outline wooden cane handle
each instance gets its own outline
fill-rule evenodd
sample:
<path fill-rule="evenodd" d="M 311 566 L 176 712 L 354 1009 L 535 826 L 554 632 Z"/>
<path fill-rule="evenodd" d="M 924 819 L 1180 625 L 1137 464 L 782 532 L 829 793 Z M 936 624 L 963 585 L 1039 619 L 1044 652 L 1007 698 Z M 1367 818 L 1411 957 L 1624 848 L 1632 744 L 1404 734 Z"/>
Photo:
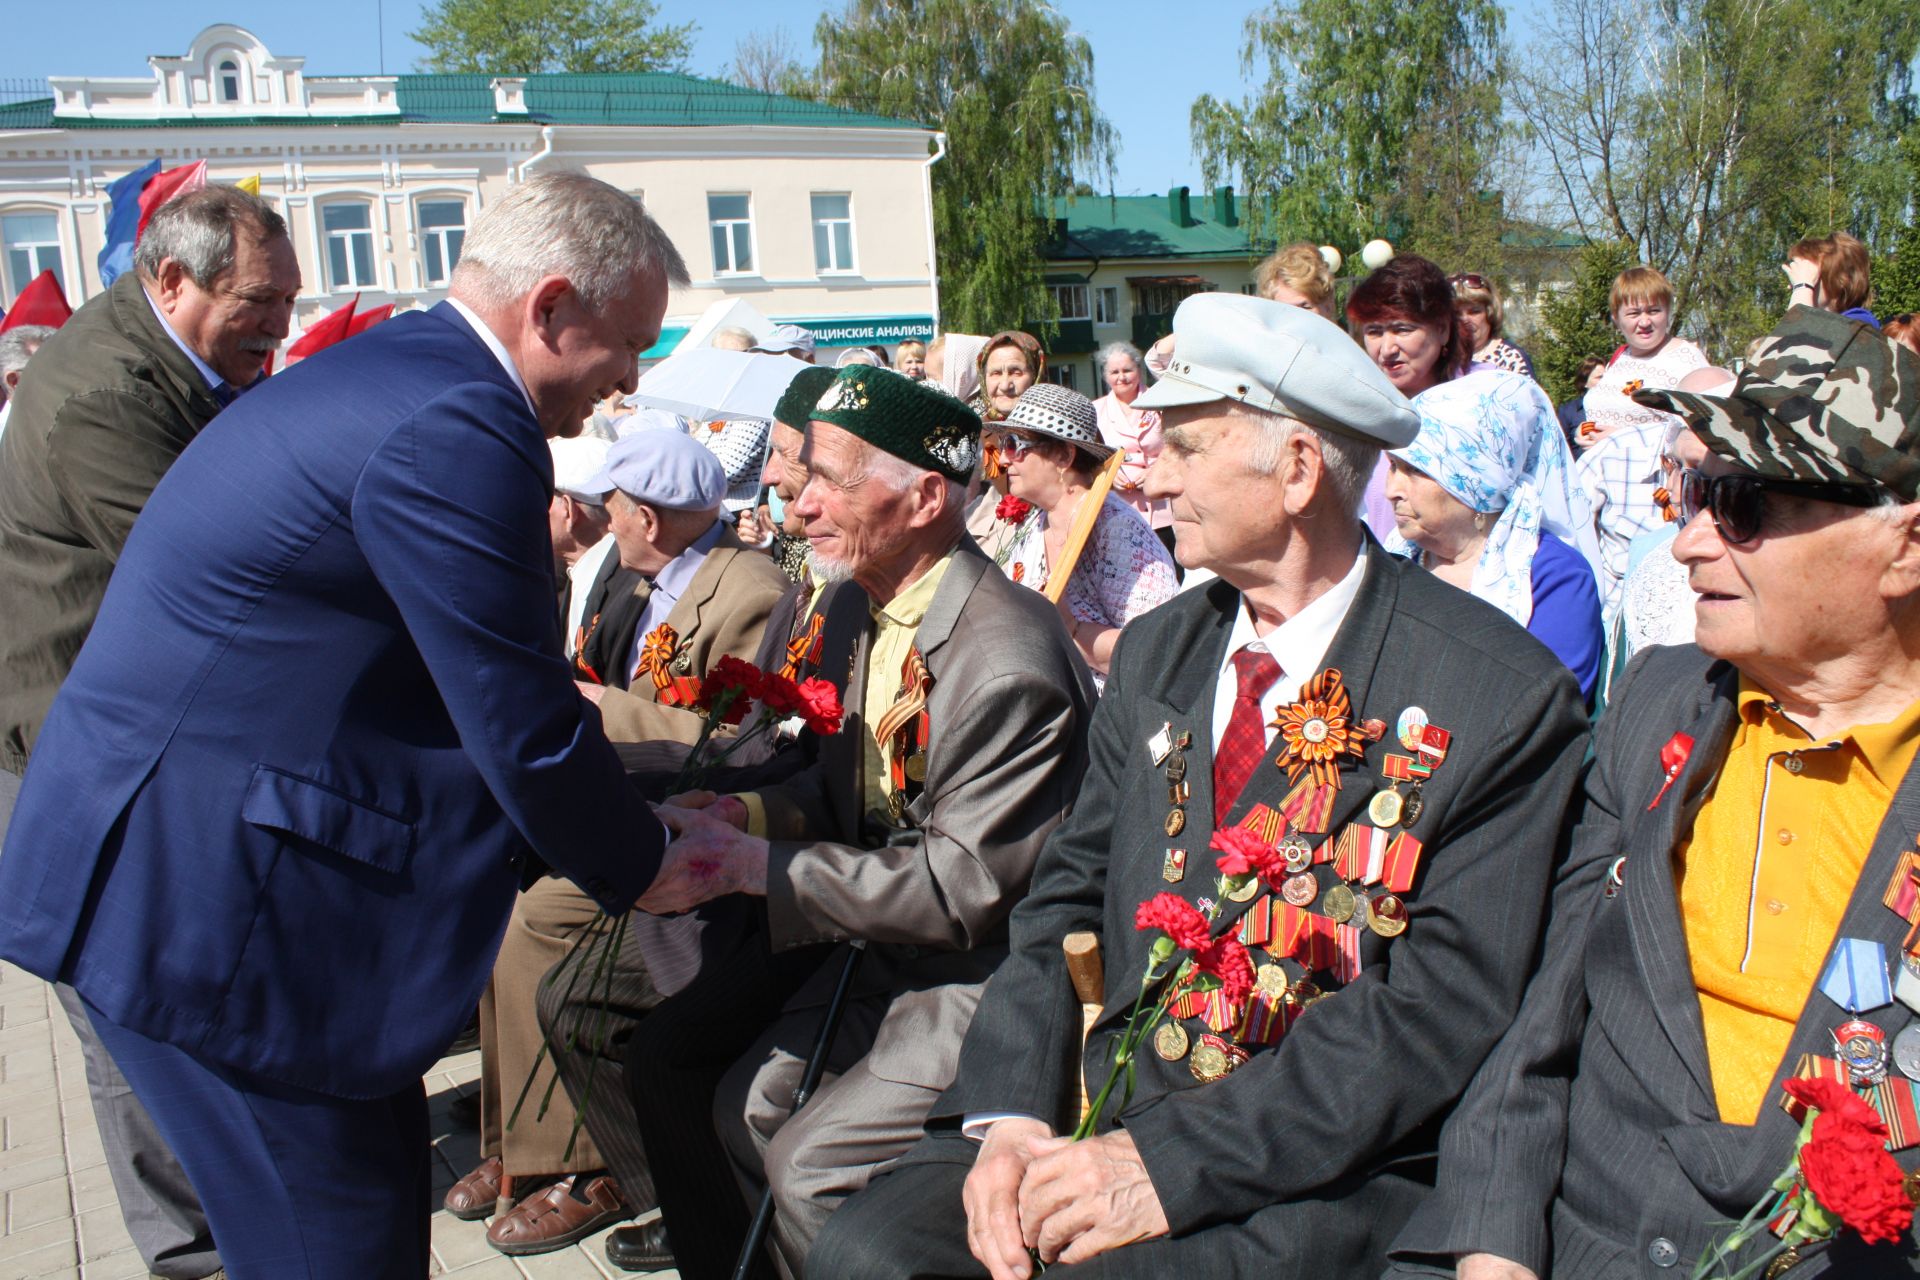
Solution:
<path fill-rule="evenodd" d="M 1117 450 L 1097 474 L 1076 511 L 1058 564 L 1049 564 L 1047 585 L 1043 593 L 1052 603 L 1058 603 L 1099 518 L 1104 502 L 1125 457 Z"/>
<path fill-rule="evenodd" d="M 1098 934 L 1088 931 L 1069 933 L 1063 940 L 1063 950 L 1069 975 L 1077 997 L 1081 1003 L 1098 1007 L 1104 1003 L 1104 968 Z"/>

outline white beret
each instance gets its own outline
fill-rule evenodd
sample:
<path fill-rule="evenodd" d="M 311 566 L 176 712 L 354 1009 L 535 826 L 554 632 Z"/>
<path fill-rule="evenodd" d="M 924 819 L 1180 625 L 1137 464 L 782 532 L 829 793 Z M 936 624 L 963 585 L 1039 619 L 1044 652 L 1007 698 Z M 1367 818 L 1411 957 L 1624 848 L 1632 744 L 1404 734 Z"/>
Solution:
<path fill-rule="evenodd" d="M 548 441 L 553 462 L 554 490 L 598 502 L 608 491 L 608 487 L 594 488 L 590 486 L 605 467 L 611 442 L 603 438 L 584 434 L 573 438 L 553 438 Z"/>
<path fill-rule="evenodd" d="M 1135 400 L 1135 408 L 1158 409 L 1230 399 L 1388 448 L 1404 447 L 1418 435 L 1420 415 L 1346 331 L 1304 308 L 1237 294 L 1209 293 L 1190 296 L 1179 304 L 1174 317 L 1175 352 L 1165 375 Z"/>
<path fill-rule="evenodd" d="M 727 489 L 726 474 L 716 455 L 675 426 L 649 424 L 625 434 L 611 445 L 604 469 L 589 482 L 604 491 L 617 488 L 637 501 L 659 508 L 694 511 L 719 509 Z"/>

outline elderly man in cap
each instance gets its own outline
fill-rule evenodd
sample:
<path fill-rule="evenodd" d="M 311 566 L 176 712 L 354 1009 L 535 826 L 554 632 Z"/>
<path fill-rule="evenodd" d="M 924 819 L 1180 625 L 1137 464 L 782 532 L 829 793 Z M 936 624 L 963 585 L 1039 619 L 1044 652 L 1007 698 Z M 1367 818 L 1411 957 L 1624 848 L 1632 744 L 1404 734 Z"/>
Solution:
<path fill-rule="evenodd" d="M 602 448 L 602 466 L 573 482 L 581 493 L 602 495 L 609 516 L 617 566 L 594 613 L 582 619 L 577 671 L 610 677 L 609 686 L 582 680 L 580 690 L 600 705 L 605 731 L 616 742 L 661 744 L 649 759 L 656 764 L 679 760 L 699 733 L 704 717 L 689 706 L 700 678 L 722 655 L 764 663 L 784 650 L 793 603 L 792 583 L 765 557 L 743 547 L 719 516 L 725 478 L 716 458 L 677 427 L 649 424 Z M 551 1252 L 653 1206 L 653 1189 L 640 1158 L 617 1180 L 588 1133 L 574 1139 L 574 1111 L 560 1090 L 549 1107 L 539 1107 L 555 1066 L 544 1062 L 527 1095 L 535 1100 L 508 1130 L 506 1120 L 539 1055 L 541 1036 L 534 1003 L 541 982 L 600 911 L 595 899 L 560 876 L 540 879 L 518 899 L 481 1008 L 481 1163 L 448 1191 L 444 1205 L 456 1218 L 486 1218 L 502 1199 L 514 1205 L 491 1221 L 486 1237 L 495 1248 L 514 1257 Z M 615 1034 L 661 998 L 644 964 L 630 964 L 608 996 Z"/>
<path fill-rule="evenodd" d="M 1379 448 L 1406 445 L 1419 417 L 1344 332 L 1310 312 L 1261 299 L 1198 294 L 1177 310 L 1178 358 L 1138 404 L 1162 411 L 1167 446 L 1144 481 L 1149 496 L 1170 500 L 1179 562 L 1220 577 L 1132 624 L 1120 641 L 1090 745 L 1092 764 L 1072 817 L 1049 841 L 1013 923 L 1015 950 L 991 983 L 967 1037 L 956 1082 L 932 1109 L 924 1142 L 845 1205 L 816 1243 L 809 1272 L 834 1278 L 1031 1275 L 1035 1253 L 1052 1276 L 1364 1275 L 1380 1270 L 1391 1235 L 1426 1194 L 1438 1127 L 1519 1002 L 1545 902 L 1557 829 L 1586 742 L 1581 699 L 1564 667 L 1504 615 L 1379 550 L 1356 515 Z M 1083 1142 L 1070 1142 L 1087 1094 L 1097 1098 L 1143 981 L 1161 934 L 1136 928 L 1136 910 L 1158 895 L 1161 914 L 1210 913 L 1220 969 L 1236 977 L 1234 993 L 1152 985 L 1172 1006 Z M 1062 953 L 1070 934 L 1094 935 L 1104 947 L 1105 996 L 1082 1052 L 1082 1008 Z M 1283 864 L 1259 879 L 1216 876 L 1211 848 L 1236 827 L 1282 845 Z"/>
<path fill-rule="evenodd" d="M 1086 762 L 1083 745 L 1093 701 L 1088 674 L 1045 599 L 1006 580 L 963 533 L 964 484 L 978 457 L 980 422 L 959 400 L 890 371 L 856 365 L 840 371 L 811 408 L 801 460 L 809 475 L 795 502 L 821 576 L 846 580 L 827 597 L 823 668 L 846 679 L 846 724 L 837 736 L 808 739 L 812 762 L 788 781 L 694 809 L 662 809 L 679 828 L 676 857 L 641 908 L 669 913 L 710 901 L 735 908 L 737 950 L 651 1013 L 634 1034 L 626 1076 L 660 1191 L 664 1223 L 617 1231 L 608 1251 L 614 1261 L 646 1269 L 676 1264 L 688 1280 L 730 1276 L 750 1219 L 747 1197 L 771 1180 L 779 1264 L 796 1274 L 823 1219 L 878 1166 L 911 1146 L 936 1095 L 951 1080 L 961 1036 L 984 983 L 1008 952 L 1007 915 L 1026 888 L 1041 843 L 1070 807 Z M 792 1120 L 793 1092 L 850 939 L 868 944 L 864 967 L 829 1063 L 832 1077 Z"/>
<path fill-rule="evenodd" d="M 1811 1075 L 1861 1090 L 1889 1123 L 1879 1138 L 1911 1189 L 1920 1160 L 1913 1101 L 1920 1070 L 1920 913 L 1915 894 L 1920 775 L 1912 766 L 1920 736 L 1920 358 L 1866 326 L 1804 305 L 1791 309 L 1726 392 L 1641 391 L 1640 403 L 1681 414 L 1711 452 L 1677 486 L 1683 526 L 1672 548 L 1697 594 L 1696 644 L 1650 648 L 1634 662 L 1602 721 L 1542 961 L 1517 1018 L 1446 1128 L 1438 1193 L 1395 1241 L 1401 1272 L 1505 1280 L 1658 1276 L 1689 1267 L 1764 1195 L 1793 1156 L 1802 1123 L 1782 1086 Z M 1912 1276 L 1916 1249 L 1902 1211 L 1878 1246 L 1845 1229 L 1828 1245 L 1760 1228 L 1728 1261 L 1729 1273 L 1786 1244 L 1791 1275 Z"/>
<path fill-rule="evenodd" d="M 606 439 L 585 433 L 571 438 L 556 437 L 548 441 L 554 469 L 553 495 L 549 504 L 549 527 L 553 545 L 556 588 L 563 640 L 568 657 L 573 657 L 590 604 L 596 613 L 619 559 L 606 505 L 607 491 L 590 491 L 587 486 L 604 469 L 610 445 Z"/>

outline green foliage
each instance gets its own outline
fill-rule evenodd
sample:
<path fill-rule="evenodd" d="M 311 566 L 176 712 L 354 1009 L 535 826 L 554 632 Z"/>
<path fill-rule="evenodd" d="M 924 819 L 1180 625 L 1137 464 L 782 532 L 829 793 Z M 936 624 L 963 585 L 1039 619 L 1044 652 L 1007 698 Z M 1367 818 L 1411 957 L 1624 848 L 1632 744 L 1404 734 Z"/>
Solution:
<path fill-rule="evenodd" d="M 1192 105 L 1191 130 L 1206 186 L 1235 176 L 1258 227 L 1276 241 L 1307 239 L 1352 248 L 1383 233 L 1407 249 L 1497 272 L 1501 210 L 1487 193 L 1491 158 L 1500 136 L 1503 14 L 1497 0 L 1279 0 L 1249 17 L 1243 67 L 1250 76 L 1263 58 L 1268 79 L 1256 95 L 1236 105 L 1205 93 Z"/>
<path fill-rule="evenodd" d="M 823 16 L 816 29 L 818 97 L 830 103 L 924 122 L 947 133 L 948 152 L 931 172 L 943 326 L 957 331 L 988 332 L 1043 316 L 1049 329 L 1056 312 L 1045 288 L 1042 249 L 1051 228 L 1042 211 L 1071 190 L 1077 173 L 1111 170 L 1115 135 L 1094 104 L 1092 49 L 1052 7 L 1037 0 L 850 0 L 842 12 Z"/>
<path fill-rule="evenodd" d="M 1551 294 L 1541 307 L 1541 331 L 1531 350 L 1537 375 L 1556 403 L 1563 402 L 1583 390 L 1578 367 L 1588 356 L 1607 357 L 1622 341 L 1608 311 L 1608 295 L 1615 276 L 1636 262 L 1633 247 L 1623 242 L 1590 244 L 1581 251 L 1571 286 Z"/>
<path fill-rule="evenodd" d="M 684 70 L 695 24 L 653 26 L 657 5 L 649 0 L 435 0 L 423 10 L 423 25 L 409 34 L 429 50 L 419 69 L 430 72 L 517 75 L 553 72 L 635 72 Z"/>
<path fill-rule="evenodd" d="M 1897 234 L 1892 253 L 1875 263 L 1873 273 L 1874 295 L 1873 308 L 1883 320 L 1899 314 L 1920 311 L 1920 206 L 1909 203 L 1915 211 Z M 1912 196 L 1920 196 L 1920 132 L 1910 129 L 1902 145 Z"/>
<path fill-rule="evenodd" d="M 1803 235 L 1846 229 L 1872 244 L 1891 238 L 1909 199 L 1896 145 L 1913 109 L 1908 68 L 1920 46 L 1920 10 L 1897 0 L 1673 0 L 1650 6 L 1634 0 L 1554 0 L 1515 78 L 1514 99 L 1567 222 L 1592 239 L 1625 241 L 1672 281 L 1687 333 L 1723 359 L 1772 326 L 1787 302 L 1781 263 L 1788 247 Z"/>

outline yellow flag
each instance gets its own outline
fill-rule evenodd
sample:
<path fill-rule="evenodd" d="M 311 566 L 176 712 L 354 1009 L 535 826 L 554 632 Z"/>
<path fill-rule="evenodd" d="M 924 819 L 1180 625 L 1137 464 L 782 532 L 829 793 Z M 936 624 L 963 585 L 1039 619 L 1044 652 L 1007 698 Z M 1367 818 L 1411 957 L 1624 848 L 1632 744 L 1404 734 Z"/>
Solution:
<path fill-rule="evenodd" d="M 236 182 L 234 186 L 238 189 L 257 196 L 260 195 L 261 175 L 255 174 Z"/>

